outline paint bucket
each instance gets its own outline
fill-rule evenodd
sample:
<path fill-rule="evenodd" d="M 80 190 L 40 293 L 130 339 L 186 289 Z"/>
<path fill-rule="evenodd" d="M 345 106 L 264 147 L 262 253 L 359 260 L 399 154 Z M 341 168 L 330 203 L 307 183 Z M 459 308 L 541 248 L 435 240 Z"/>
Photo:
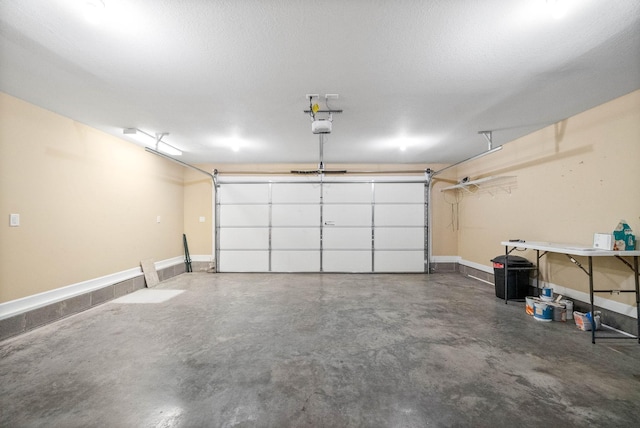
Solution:
<path fill-rule="evenodd" d="M 553 288 L 549 287 L 545 287 L 540 289 L 540 298 L 544 301 L 553 301 Z"/>
<path fill-rule="evenodd" d="M 560 303 L 565 305 L 566 311 L 566 319 L 568 320 L 573 319 L 573 302 L 569 300 L 561 300 Z"/>
<path fill-rule="evenodd" d="M 530 296 L 526 296 L 528 297 L 525 297 L 525 311 L 527 315 L 533 316 L 534 314 L 534 304 L 536 300 L 540 300 L 534 297 Z"/>
<path fill-rule="evenodd" d="M 566 321 L 566 309 L 564 305 L 560 303 L 550 303 L 550 304 L 553 308 L 553 321 L 564 322 Z"/>
<path fill-rule="evenodd" d="M 545 302 L 534 302 L 534 319 L 539 321 L 548 322 L 552 321 L 553 317 L 553 307 Z"/>

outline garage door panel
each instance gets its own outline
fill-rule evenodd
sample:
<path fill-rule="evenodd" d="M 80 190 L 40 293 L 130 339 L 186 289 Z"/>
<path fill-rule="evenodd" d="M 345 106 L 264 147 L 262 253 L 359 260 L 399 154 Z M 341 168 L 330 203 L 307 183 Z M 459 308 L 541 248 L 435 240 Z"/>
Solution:
<path fill-rule="evenodd" d="M 236 226 L 269 226 L 269 207 L 265 205 L 220 205 L 219 223 L 221 227 Z"/>
<path fill-rule="evenodd" d="M 395 184 L 389 183 L 375 183 L 375 203 L 424 203 L 424 184 L 420 183 L 399 183 Z"/>
<path fill-rule="evenodd" d="M 323 202 L 328 204 L 335 203 L 370 203 L 372 199 L 371 183 L 335 183 L 333 184 L 325 184 L 323 187 Z"/>
<path fill-rule="evenodd" d="M 327 250 L 338 249 L 346 249 L 371 250 L 371 228 L 324 228 L 323 233 L 323 249 Z"/>
<path fill-rule="evenodd" d="M 291 226 L 314 226 L 318 227 L 320 223 L 320 205 L 274 205 L 272 208 L 272 224 L 274 227 Z"/>
<path fill-rule="evenodd" d="M 272 271 L 277 272 L 318 272 L 320 269 L 320 251 L 286 251 L 274 250 L 272 253 Z"/>
<path fill-rule="evenodd" d="M 371 205 L 354 205 L 356 204 L 344 205 L 323 205 L 323 219 L 326 224 L 337 226 L 371 226 L 372 218 L 372 210 Z"/>
<path fill-rule="evenodd" d="M 424 272 L 424 251 L 415 250 L 417 251 L 376 251 L 374 254 L 375 272 Z"/>
<path fill-rule="evenodd" d="M 272 228 L 272 250 L 312 249 L 320 249 L 320 228 Z"/>
<path fill-rule="evenodd" d="M 221 249 L 242 250 L 246 250 L 261 249 L 268 250 L 269 246 L 269 232 L 268 228 L 226 228 L 220 230 L 220 245 Z"/>
<path fill-rule="evenodd" d="M 379 249 L 383 250 L 388 249 L 414 249 L 419 250 L 424 248 L 424 228 L 419 227 L 413 228 L 405 228 L 395 227 L 393 228 L 376 228 L 374 232 L 375 236 L 375 250 Z"/>
<path fill-rule="evenodd" d="M 375 226 L 424 226 L 424 205 L 406 205 L 375 205 Z"/>
<path fill-rule="evenodd" d="M 323 272 L 361 272 L 365 273 L 373 271 L 371 265 L 372 261 L 371 251 L 323 251 Z"/>
<path fill-rule="evenodd" d="M 272 201 L 274 204 L 285 203 L 318 203 L 320 195 L 320 184 L 302 183 L 272 183 Z"/>
<path fill-rule="evenodd" d="M 228 204 L 241 204 L 245 203 L 260 204 L 269 204 L 269 183 L 261 184 L 226 184 L 218 188 L 220 203 L 225 205 Z"/>
<path fill-rule="evenodd" d="M 219 265 L 220 271 L 227 272 L 269 272 L 269 255 L 268 251 L 236 251 L 226 250 L 220 252 L 220 261 Z"/>

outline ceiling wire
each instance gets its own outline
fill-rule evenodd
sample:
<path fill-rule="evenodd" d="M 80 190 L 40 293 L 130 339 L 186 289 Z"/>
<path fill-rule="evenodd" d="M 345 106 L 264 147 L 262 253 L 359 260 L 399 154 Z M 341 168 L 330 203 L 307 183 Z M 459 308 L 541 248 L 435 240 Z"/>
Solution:
<path fill-rule="evenodd" d="M 447 198 L 447 192 L 443 192 L 443 201 L 451 206 L 451 221 L 449 225 L 447 225 L 452 227 L 452 231 L 456 231 L 459 230 L 459 204 L 462 200 L 462 196 L 461 192 L 456 191 L 452 192 L 455 196 L 455 200 L 451 203 Z"/>
<path fill-rule="evenodd" d="M 313 96 L 309 96 L 309 112 L 310 120 L 313 122 L 315 119 L 315 114 L 313 111 L 313 106 L 312 104 Z"/>

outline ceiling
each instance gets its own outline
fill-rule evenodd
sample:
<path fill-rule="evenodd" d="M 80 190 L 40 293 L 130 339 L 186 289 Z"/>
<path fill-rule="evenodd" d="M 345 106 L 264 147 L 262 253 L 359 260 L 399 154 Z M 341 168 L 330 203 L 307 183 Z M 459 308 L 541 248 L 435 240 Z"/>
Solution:
<path fill-rule="evenodd" d="M 84 19 L 85 0 L 0 0 L 0 87 L 2 91 L 124 139 L 123 128 L 135 127 L 151 134 L 169 132 L 163 140 L 184 151 L 181 160 L 192 163 L 307 163 L 319 160 L 319 136 L 312 134 L 306 94 L 320 94 L 320 108 L 326 108 L 324 94 L 339 94 L 328 107 L 344 111 L 333 115 L 333 131 L 324 142 L 324 162 L 329 163 L 453 163 L 487 150 L 488 144 L 479 131 L 492 131 L 494 147 L 640 88 L 640 0 L 557 0 L 566 11 L 564 18 L 553 18 L 547 0 L 242 0 L 105 0 L 98 24 Z"/>

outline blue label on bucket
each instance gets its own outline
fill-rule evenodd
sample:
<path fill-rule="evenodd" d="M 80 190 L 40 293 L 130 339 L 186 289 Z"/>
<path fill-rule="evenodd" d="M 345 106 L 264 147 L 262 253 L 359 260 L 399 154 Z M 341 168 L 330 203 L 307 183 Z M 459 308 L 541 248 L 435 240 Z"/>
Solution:
<path fill-rule="evenodd" d="M 542 321 L 552 321 L 553 315 L 553 310 L 552 306 L 545 303 L 540 303 L 536 302 L 534 305 L 534 319 Z"/>
<path fill-rule="evenodd" d="M 541 289 L 541 297 L 550 298 L 554 297 L 553 296 L 553 289 L 549 287 L 550 288 L 546 288 L 546 287 Z"/>

